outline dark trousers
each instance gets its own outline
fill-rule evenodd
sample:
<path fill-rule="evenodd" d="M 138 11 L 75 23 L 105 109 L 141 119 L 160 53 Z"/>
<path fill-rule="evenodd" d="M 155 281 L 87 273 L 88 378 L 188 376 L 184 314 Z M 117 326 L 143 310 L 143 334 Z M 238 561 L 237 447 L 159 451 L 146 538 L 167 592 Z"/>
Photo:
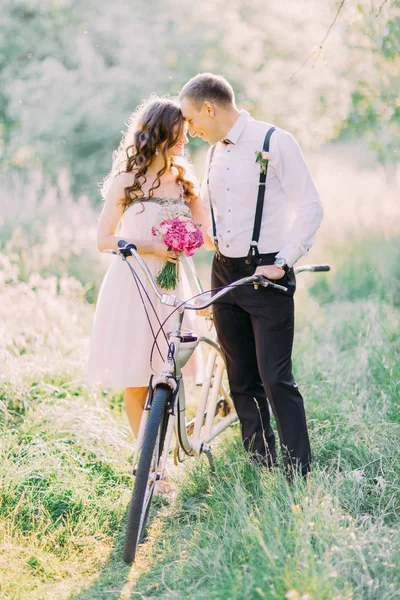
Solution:
<path fill-rule="evenodd" d="M 253 286 L 244 286 L 232 290 L 214 305 L 214 319 L 218 337 L 225 359 L 232 396 L 240 422 L 244 446 L 258 459 L 270 466 L 276 463 L 275 437 L 270 424 L 269 400 L 276 421 L 285 467 L 289 475 L 295 467 L 304 475 L 309 471 L 311 456 L 303 399 L 293 378 L 291 360 L 294 329 L 294 305 L 295 277 L 292 269 L 278 282 L 290 289 L 285 293 L 266 288 L 255 290 Z M 225 286 L 239 279 L 253 274 L 256 267 L 245 264 L 244 259 L 218 259 L 216 254 L 212 269 L 212 288 Z M 261 255 L 261 265 L 273 264 L 275 257 L 275 253 Z"/>

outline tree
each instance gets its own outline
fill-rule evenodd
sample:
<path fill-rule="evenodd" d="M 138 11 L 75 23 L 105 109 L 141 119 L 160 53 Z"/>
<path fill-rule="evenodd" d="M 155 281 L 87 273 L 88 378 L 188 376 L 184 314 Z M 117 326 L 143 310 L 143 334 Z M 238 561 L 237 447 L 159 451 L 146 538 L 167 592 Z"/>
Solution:
<path fill-rule="evenodd" d="M 347 2 L 322 49 L 317 48 L 337 11 L 337 4 L 305 0 L 291 0 L 279 3 L 272 0 L 204 0 L 195 6 L 182 0 L 121 0 L 116 4 L 101 0 L 88 0 L 77 7 L 73 0 L 16 0 L 5 6 L 0 34 L 0 109 L 4 124 L 0 132 L 2 171 L 40 169 L 50 181 L 55 182 L 62 167 L 69 168 L 74 194 L 86 193 L 92 198 L 99 198 L 96 185 L 110 169 L 112 152 L 118 145 L 125 120 L 139 103 L 152 92 L 176 94 L 188 78 L 200 71 L 211 70 L 225 75 L 234 85 L 239 105 L 249 109 L 258 117 L 289 129 L 306 145 L 317 145 L 347 132 L 370 137 L 382 160 L 395 160 L 394 141 L 400 110 L 397 104 L 399 24 L 397 0 L 382 7 L 379 17 L 371 9 L 371 2 Z M 316 57 L 297 72 L 304 59 L 315 46 Z M 202 143 L 195 140 L 190 142 L 194 150 Z M 362 70 L 367 60 L 371 71 Z"/>
<path fill-rule="evenodd" d="M 366 2 L 358 4 L 359 19 L 357 30 L 349 27 L 347 33 L 352 60 L 343 75 L 347 78 L 352 77 L 354 83 L 351 99 L 351 104 L 348 115 L 342 126 L 341 133 L 362 136 L 367 139 L 371 148 L 376 151 L 379 160 L 390 172 L 400 159 L 400 2 L 396 0 L 390 3 L 381 2 L 378 6 Z"/>

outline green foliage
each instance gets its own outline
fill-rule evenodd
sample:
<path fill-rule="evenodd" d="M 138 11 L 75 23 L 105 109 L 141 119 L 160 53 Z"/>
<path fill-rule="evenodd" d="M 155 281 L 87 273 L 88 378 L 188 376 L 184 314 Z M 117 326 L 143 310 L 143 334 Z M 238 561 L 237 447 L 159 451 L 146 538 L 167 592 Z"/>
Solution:
<path fill-rule="evenodd" d="M 314 458 L 312 477 L 306 485 L 299 481 L 289 488 L 281 474 L 272 474 L 249 466 L 237 438 L 229 436 L 218 450 L 216 478 L 210 477 L 202 464 L 195 465 L 188 473 L 179 493 L 176 505 L 154 525 L 154 535 L 162 533 L 162 538 L 151 551 L 154 568 L 141 578 L 135 591 L 161 599 L 169 588 L 179 595 L 201 599 L 207 589 L 207 598 L 311 598 L 392 598 L 398 588 L 398 571 L 400 556 L 398 541 L 400 479 L 400 464 L 397 450 L 400 431 L 391 411 L 398 406 L 400 339 L 396 318 L 398 314 L 391 307 L 372 299 L 369 304 L 359 300 L 353 303 L 337 302 L 326 309 L 315 307 L 309 300 L 302 307 L 295 348 L 295 368 L 306 399 Z M 355 327 L 349 335 L 349 324 Z"/>
<path fill-rule="evenodd" d="M 67 167 L 71 175 L 73 192 L 86 193 L 96 198 L 96 185 L 110 169 L 112 151 L 118 146 L 125 120 L 140 102 L 154 90 L 161 93 L 174 92 L 179 88 L 185 69 L 178 70 L 176 65 L 179 22 L 173 17 L 170 22 L 159 1 L 154 1 L 150 6 L 142 0 L 136 0 L 134 10 L 129 2 L 123 2 L 116 11 L 114 6 L 106 2 L 86 2 L 77 12 L 73 2 L 21 2 L 5 8 L 6 14 L 2 24 L 3 62 L 0 66 L 0 76 L 2 84 L 2 110 L 6 127 L 3 133 L 3 164 L 6 169 L 25 170 L 38 167 L 52 183 L 56 182 L 61 168 Z"/>
<path fill-rule="evenodd" d="M 122 562 L 122 531 L 132 483 L 127 460 L 133 453 L 125 419 L 121 412 L 121 393 L 101 393 L 82 382 L 92 309 L 69 293 L 49 294 L 44 278 L 33 290 L 18 278 L 3 256 L 1 273 L 7 276 L 0 312 L 0 321 L 6 324 L 0 343 L 0 354 L 5 357 L 0 388 L 1 425 L 0 432 L 1 453 L 0 537 L 7 550 L 8 563 L 0 563 L 0 590 L 3 597 L 18 600 L 42 598 L 88 600 L 109 597 L 182 597 L 238 600 L 278 598 L 318 600 L 376 598 L 387 600 L 397 597 L 400 556 L 398 539 L 400 490 L 399 426 L 400 334 L 398 327 L 398 306 L 370 280 L 355 283 L 351 277 L 338 279 L 352 257 L 346 253 L 341 268 L 327 276 L 324 293 L 332 292 L 326 303 L 320 302 L 322 274 L 309 275 L 315 283 L 312 296 L 299 291 L 294 360 L 295 373 L 306 403 L 313 453 L 313 474 L 307 483 L 297 480 L 289 487 L 280 468 L 274 474 L 248 464 L 236 425 L 215 445 L 216 477 L 211 476 L 207 461 L 191 461 L 178 480 L 172 467 L 171 478 L 178 495 L 157 498 L 152 509 L 148 541 L 140 549 L 137 566 L 130 570 Z M 395 240 L 368 242 L 355 252 L 373 272 L 396 248 Z"/>
<path fill-rule="evenodd" d="M 352 302 L 375 297 L 385 301 L 395 306 L 400 306 L 400 249 L 397 237 L 388 240 L 383 237 L 377 237 L 354 244 L 344 252 L 340 247 L 332 251 L 334 258 L 333 272 L 320 276 L 313 281 L 310 288 L 310 292 L 320 303 L 327 303 L 347 300 Z"/>
<path fill-rule="evenodd" d="M 355 85 L 351 95 L 351 104 L 349 112 L 342 129 L 358 136 L 364 136 L 368 141 L 370 146 L 376 153 L 380 162 L 386 166 L 389 173 L 393 173 L 393 168 L 399 161 L 400 113 L 399 95 L 400 91 L 399 79 L 400 59 L 400 1 L 394 0 L 385 6 L 385 19 L 377 14 L 377 9 L 366 2 L 359 5 L 364 18 L 360 27 L 361 39 L 357 41 L 357 34 L 349 28 L 350 42 L 354 49 L 351 64 L 346 72 L 353 74 Z"/>
<path fill-rule="evenodd" d="M 19 0 L 4 7 L 0 34 L 0 150 L 4 172 L 20 171 L 20 177 L 2 185 L 0 275 L 0 354 L 3 366 L 0 381 L 0 539 L 7 561 L 0 561 L 0 595 L 11 600 L 127 598 L 259 599 L 336 600 L 371 598 L 393 600 L 399 591 L 399 515 L 400 337 L 399 333 L 400 263 L 398 239 L 375 236 L 333 250 L 332 273 L 309 275 L 309 295 L 299 289 L 294 369 L 305 397 L 314 457 L 311 481 L 287 485 L 280 470 L 272 474 L 248 465 L 236 426 L 216 446 L 217 477 L 211 477 L 206 461 L 192 462 L 175 484 L 177 497 L 158 497 L 153 505 L 148 542 L 141 548 L 138 567 L 129 570 L 121 561 L 122 532 L 132 484 L 127 465 L 133 450 L 119 392 L 105 392 L 86 386 L 84 376 L 93 312 L 92 305 L 106 267 L 95 247 L 97 214 L 83 197 L 76 204 L 74 196 L 85 191 L 95 198 L 96 184 L 107 172 L 126 117 L 151 91 L 176 93 L 187 78 L 202 69 L 223 72 L 234 84 L 240 105 L 295 132 L 304 143 L 318 143 L 341 134 L 367 137 L 386 166 L 397 162 L 398 107 L 399 1 L 385 3 L 379 16 L 375 2 L 347 3 L 324 47 L 292 80 L 291 76 L 324 35 L 337 11 L 337 3 L 284 2 L 207 0 L 196 7 L 176 0 L 111 4 L 103 1 L 81 3 Z M 369 193 L 369 178 L 357 196 L 352 178 L 353 211 L 375 214 L 376 192 Z M 349 202 L 340 218 L 335 196 L 343 193 L 342 184 L 327 178 L 332 216 L 326 228 L 349 221 Z M 384 206 L 395 231 L 394 191 Z M 208 264 L 211 254 L 204 253 L 196 258 Z"/>
<path fill-rule="evenodd" d="M 232 81 L 240 105 L 253 111 L 255 115 L 289 129 L 306 145 L 316 145 L 345 131 L 367 137 L 383 163 L 391 166 L 398 161 L 396 141 L 399 124 L 398 87 L 399 5 L 397 1 L 386 3 L 380 15 L 369 0 L 345 7 L 322 49 L 293 77 L 305 59 L 320 43 L 333 20 L 337 7 L 336 2 L 322 3 L 293 0 L 287 3 L 266 3 L 262 0 L 227 3 L 223 0 L 205 0 L 193 11 L 191 5 L 174 0 L 148 2 L 121 0 L 117 8 L 106 0 L 83 2 L 78 11 L 71 0 L 56 3 L 50 0 L 18 1 L 4 5 L 0 35 L 0 115 L 4 124 L 0 130 L 0 153 L 3 170 L 25 172 L 38 168 L 52 184 L 56 184 L 61 169 L 67 167 L 74 195 L 85 193 L 98 201 L 97 186 L 110 169 L 112 152 L 118 144 L 125 120 L 143 98 L 154 92 L 176 94 L 187 79 L 199 71 L 212 70 L 222 73 Z M 197 140 L 190 142 L 193 151 L 202 144 Z"/>

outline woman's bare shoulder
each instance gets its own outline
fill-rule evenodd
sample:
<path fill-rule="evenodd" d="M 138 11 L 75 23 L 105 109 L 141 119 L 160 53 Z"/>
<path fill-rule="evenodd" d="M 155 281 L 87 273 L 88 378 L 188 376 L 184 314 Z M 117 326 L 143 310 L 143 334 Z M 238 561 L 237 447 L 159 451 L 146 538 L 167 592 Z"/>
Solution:
<path fill-rule="evenodd" d="M 125 196 L 125 189 L 132 186 L 134 182 L 134 175 L 130 172 L 121 172 L 121 173 L 114 175 L 110 182 L 108 189 L 107 196 L 113 198 L 121 198 Z"/>
<path fill-rule="evenodd" d="M 125 190 L 133 185 L 134 181 L 134 177 L 132 173 L 128 172 L 122 172 L 109 178 L 106 191 L 104 194 L 106 205 L 114 205 L 118 204 L 125 198 L 126 194 Z"/>
<path fill-rule="evenodd" d="M 133 172 L 122 172 L 114 176 L 114 182 L 116 186 L 125 189 L 123 188 L 129 187 L 134 183 L 135 177 Z"/>

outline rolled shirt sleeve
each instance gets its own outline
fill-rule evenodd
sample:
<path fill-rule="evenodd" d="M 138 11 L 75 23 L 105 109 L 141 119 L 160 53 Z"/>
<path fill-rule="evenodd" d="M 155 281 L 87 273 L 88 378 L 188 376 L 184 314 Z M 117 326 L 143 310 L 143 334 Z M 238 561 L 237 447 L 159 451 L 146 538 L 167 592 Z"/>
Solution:
<path fill-rule="evenodd" d="M 274 149 L 271 142 L 271 154 L 276 154 L 275 170 L 285 195 L 295 208 L 296 217 L 288 235 L 287 241 L 277 256 L 285 259 L 287 265 L 291 267 L 302 255 L 307 254 L 315 241 L 316 233 L 322 222 L 324 211 L 320 198 L 298 143 L 290 133 L 280 130 L 275 140 Z"/>

